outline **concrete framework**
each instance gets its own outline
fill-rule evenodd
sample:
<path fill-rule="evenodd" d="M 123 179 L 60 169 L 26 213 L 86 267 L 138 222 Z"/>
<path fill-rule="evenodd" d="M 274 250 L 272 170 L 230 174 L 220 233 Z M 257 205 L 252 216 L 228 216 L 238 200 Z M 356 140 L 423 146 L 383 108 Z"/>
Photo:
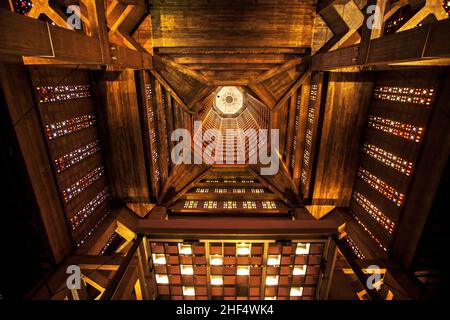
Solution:
<path fill-rule="evenodd" d="M 205 45 L 194 47 L 153 47 L 152 37 L 143 41 L 134 32 L 142 29 L 151 17 L 144 1 L 112 1 L 106 11 L 101 0 L 81 2 L 84 32 L 72 31 L 60 13 L 43 0 L 38 0 L 27 18 L 0 8 L 0 62 L 29 66 L 79 67 L 89 70 L 106 70 L 96 89 L 103 95 L 99 105 L 108 107 L 107 121 L 113 121 L 112 114 L 138 115 L 129 126 L 119 122 L 131 141 L 129 145 L 141 144 L 143 150 L 136 155 L 143 171 L 136 171 L 132 183 L 144 172 L 148 174 L 160 167 L 161 181 L 157 186 L 152 178 L 145 176 L 144 201 L 133 196 L 118 198 L 128 205 L 117 209 L 92 238 L 74 255 L 60 260 L 60 267 L 50 279 L 49 292 L 41 289 L 34 292 L 35 298 L 87 298 L 86 288 L 69 292 L 64 289 L 64 268 L 72 264 L 80 265 L 85 283 L 100 291 L 96 299 L 120 299 L 124 298 L 153 299 L 157 297 L 154 274 L 149 268 L 148 238 L 208 241 L 215 238 L 261 239 L 265 240 L 325 238 L 330 249 L 322 283 L 317 298 L 327 299 L 336 256 L 335 245 L 343 253 L 364 289 L 359 296 L 374 299 L 392 299 L 406 290 L 410 298 L 419 296 L 416 284 L 401 268 L 410 265 L 431 205 L 432 196 L 426 199 L 427 210 L 414 232 L 414 247 L 397 238 L 392 249 L 401 259 L 402 266 L 392 262 L 386 253 L 381 251 L 347 212 L 349 200 L 325 184 L 327 173 L 322 155 L 334 149 L 325 140 L 336 136 L 329 112 L 337 112 L 327 94 L 347 90 L 339 87 L 339 82 L 351 83 L 351 89 L 360 93 L 358 102 L 367 110 L 374 80 L 361 72 L 418 66 L 448 66 L 450 59 L 450 43 L 447 39 L 450 22 L 439 1 L 427 0 L 424 6 L 394 34 L 383 36 L 380 30 L 370 30 L 364 27 L 368 17 L 355 1 L 326 1 L 319 13 L 335 35 L 312 57 L 308 47 L 209 47 Z M 221 85 L 239 86 L 270 109 L 270 126 L 286 128 L 282 138 L 281 171 L 273 177 L 261 177 L 257 166 L 225 168 L 183 165 L 171 167 L 167 160 L 169 152 L 168 131 L 185 119 L 183 126 L 211 104 L 211 94 Z M 257 204 L 247 211 L 265 218 L 243 218 L 237 227 L 234 221 L 218 218 L 210 220 L 170 220 L 175 214 L 206 213 L 212 217 L 220 211 L 205 207 L 186 210 L 184 201 L 246 201 L 250 194 L 236 195 L 198 194 L 193 190 L 208 186 L 204 179 L 221 180 L 210 185 L 223 190 L 230 186 L 222 180 L 237 179 L 234 189 L 264 189 L 264 195 L 250 195 Z M 377 292 L 367 288 L 368 264 L 382 266 L 385 283 L 399 290 Z M 126 239 L 116 251 L 125 255 L 106 257 L 96 255 L 112 233 Z M 114 106 L 108 105 L 108 92 L 119 91 L 115 71 L 124 77 L 123 83 L 132 83 L 131 88 Z M 437 116 L 446 112 L 445 94 L 436 99 L 436 110 L 428 124 L 442 130 L 450 127 Z M 384 23 L 407 2 L 399 1 L 387 9 L 382 0 L 366 3 L 380 5 Z M 147 127 L 148 117 L 155 110 L 155 128 L 160 141 L 156 148 L 148 143 L 151 129 Z M 356 258 L 346 241 L 349 235 L 357 235 L 355 242 L 367 256 L 366 260 Z M 424 176 L 431 158 L 421 155 L 417 175 Z M 302 152 L 308 141 L 298 133 L 309 129 L 312 134 L 308 156 Z M 443 171 L 449 146 L 444 144 L 439 162 L 439 174 Z M 2 88 L 6 93 L 11 85 L 5 80 L 9 69 L 1 66 Z M 256 206 L 268 201 L 279 201 L 279 206 L 266 211 Z M 404 221 L 413 221 L 413 210 L 408 203 L 404 212 Z M 27 104 L 8 92 L 7 103 L 13 113 L 12 102 Z M 308 158 L 313 165 L 307 166 L 305 184 L 301 184 L 302 166 Z M 434 195 L 438 186 L 438 173 L 428 183 Z M 418 26 L 431 13 L 439 21 L 422 26 Z M 110 136 L 106 140 L 117 150 L 123 142 Z M 341 163 L 356 162 L 339 149 Z M 35 19 L 42 14 L 47 15 L 57 26 Z M 273 213 L 288 216 L 287 220 L 268 220 Z M 33 148 L 22 140 L 18 142 L 30 155 Z M 436 147 L 427 140 L 424 148 L 434 154 Z M 432 137 L 443 138 L 433 128 L 428 134 Z M 364 122 L 356 116 L 344 124 Z M 310 128 L 307 123 L 310 113 L 316 115 Z M 416 180 L 411 195 L 419 198 Z M 44 163 L 50 168 L 53 164 L 46 153 Z M 154 164 L 150 158 L 153 152 L 160 156 Z M 147 88 L 153 94 L 151 101 L 144 95 Z M 405 226 L 400 226 L 399 234 L 406 236 Z M 235 76 L 244 68 L 246 77 Z M 358 113 L 343 103 L 352 115 Z M 129 100 L 129 92 L 136 94 L 133 100 Z M 99 270 L 110 272 L 107 278 Z M 23 37 L 17 37 L 17 30 L 21 30 Z M 442 85 L 448 85 L 448 75 Z"/>

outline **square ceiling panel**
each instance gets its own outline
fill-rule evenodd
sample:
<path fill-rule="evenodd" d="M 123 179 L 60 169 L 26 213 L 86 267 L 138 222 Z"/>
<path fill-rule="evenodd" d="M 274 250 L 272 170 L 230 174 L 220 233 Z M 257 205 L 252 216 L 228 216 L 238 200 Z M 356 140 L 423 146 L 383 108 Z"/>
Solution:
<path fill-rule="evenodd" d="M 151 240 L 150 246 L 155 283 L 157 289 L 158 299 L 193 300 L 213 299 L 236 300 L 251 300 L 268 299 L 291 300 L 310 300 L 314 299 L 321 271 L 320 266 L 324 252 L 325 241 L 285 241 L 279 244 L 273 240 L 253 241 L 238 240 L 234 241 L 202 240 L 198 242 L 186 243 Z M 163 257 L 167 263 L 162 265 Z"/>

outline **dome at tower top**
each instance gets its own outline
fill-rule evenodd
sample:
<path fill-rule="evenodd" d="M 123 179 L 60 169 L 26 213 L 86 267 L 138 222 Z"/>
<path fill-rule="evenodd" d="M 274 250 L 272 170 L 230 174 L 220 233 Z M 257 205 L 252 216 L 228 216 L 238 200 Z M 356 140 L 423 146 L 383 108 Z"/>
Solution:
<path fill-rule="evenodd" d="M 237 87 L 231 86 L 225 86 L 220 89 L 216 96 L 215 101 L 215 105 L 218 110 L 225 115 L 234 115 L 238 113 L 242 108 L 244 104 L 243 101 L 244 98 L 242 93 Z"/>

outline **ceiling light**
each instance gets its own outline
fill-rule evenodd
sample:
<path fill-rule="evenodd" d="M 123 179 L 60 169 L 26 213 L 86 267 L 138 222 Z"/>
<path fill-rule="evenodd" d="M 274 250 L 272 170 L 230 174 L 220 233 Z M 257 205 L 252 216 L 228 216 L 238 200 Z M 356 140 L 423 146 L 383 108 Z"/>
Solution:
<path fill-rule="evenodd" d="M 310 243 L 297 243 L 296 254 L 297 255 L 299 255 L 308 254 L 310 249 Z"/>
<path fill-rule="evenodd" d="M 193 269 L 194 268 L 190 265 L 181 265 L 181 274 L 184 275 L 192 275 L 194 274 Z"/>
<path fill-rule="evenodd" d="M 221 88 L 216 97 L 215 104 L 220 111 L 225 114 L 235 114 L 242 108 L 243 104 L 243 95 L 238 88 L 230 86 L 226 86 Z"/>
<path fill-rule="evenodd" d="M 238 243 L 237 246 L 237 254 L 240 255 L 250 255 L 251 249 L 251 244 L 247 243 Z"/>
<path fill-rule="evenodd" d="M 271 266 L 280 265 L 281 257 L 281 255 L 270 255 L 268 256 L 267 265 Z"/>
<path fill-rule="evenodd" d="M 167 284 L 169 283 L 169 279 L 167 275 L 163 275 L 157 274 L 155 275 L 156 277 L 156 283 L 161 284 Z"/>
<path fill-rule="evenodd" d="M 212 265 L 219 266 L 223 264 L 223 260 L 221 255 L 212 255 L 210 260 L 210 264 Z"/>
<path fill-rule="evenodd" d="M 302 296 L 303 291 L 303 287 L 291 287 L 290 294 L 291 297 L 298 297 Z"/>
<path fill-rule="evenodd" d="M 211 285 L 215 285 L 218 286 L 223 285 L 223 277 L 221 276 L 216 275 L 212 275 L 211 278 Z"/>
<path fill-rule="evenodd" d="M 274 276 L 267 276 L 266 278 L 266 282 L 265 284 L 269 286 L 274 286 L 278 284 L 278 275 Z"/>
<path fill-rule="evenodd" d="M 237 269 L 237 275 L 242 276 L 250 275 L 249 274 L 250 272 L 249 271 L 250 267 L 248 266 L 238 266 Z"/>
<path fill-rule="evenodd" d="M 164 254 L 152 254 L 153 262 L 156 265 L 165 265 L 166 263 L 166 259 Z"/>
<path fill-rule="evenodd" d="M 306 267 L 308 266 L 304 265 L 300 265 L 302 266 L 295 266 L 293 270 L 293 275 L 305 275 L 306 273 Z"/>
<path fill-rule="evenodd" d="M 273 297 L 265 297 L 264 301 L 265 300 L 277 300 L 277 297 L 275 296 L 271 296 Z"/>
<path fill-rule="evenodd" d="M 187 255 L 191 255 L 192 253 L 192 249 L 190 244 L 185 244 L 179 243 L 178 245 L 179 249 L 179 253 L 182 254 Z"/>
<path fill-rule="evenodd" d="M 183 292 L 183 295 L 186 296 L 195 296 L 195 288 L 193 287 L 187 287 L 183 286 L 182 288 Z"/>

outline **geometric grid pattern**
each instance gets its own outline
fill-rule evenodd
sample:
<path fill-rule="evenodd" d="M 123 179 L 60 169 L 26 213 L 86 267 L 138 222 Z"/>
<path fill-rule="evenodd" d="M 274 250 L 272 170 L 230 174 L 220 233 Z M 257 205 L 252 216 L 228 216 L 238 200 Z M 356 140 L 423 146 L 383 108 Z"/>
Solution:
<path fill-rule="evenodd" d="M 368 171 L 360 167 L 358 171 L 358 177 L 359 177 L 374 189 L 399 206 L 403 204 L 405 196 L 404 194 L 399 192 L 394 188 Z"/>
<path fill-rule="evenodd" d="M 159 185 L 160 175 L 159 155 L 160 151 L 160 146 L 159 135 L 156 123 L 157 121 L 152 101 L 153 97 L 152 87 L 149 83 L 146 87 L 146 93 L 147 111 L 148 127 L 150 139 L 150 145 L 153 174 L 153 179 L 157 187 Z"/>
<path fill-rule="evenodd" d="M 48 139 L 50 140 L 70 134 L 90 127 L 94 125 L 96 121 L 95 115 L 91 114 L 80 116 L 69 119 L 62 121 L 46 125 L 45 129 Z"/>
<path fill-rule="evenodd" d="M 355 215 L 351 210 L 351 214 L 356 221 L 364 230 L 379 246 L 382 249 L 386 252 L 387 252 L 387 249 L 380 240 L 380 239 L 376 237 L 366 225 L 359 219 L 357 215 Z"/>
<path fill-rule="evenodd" d="M 293 140 L 291 147 L 291 151 L 290 168 L 291 172 L 293 171 L 295 164 L 295 156 L 297 144 L 297 132 L 299 127 L 300 121 L 300 114 L 301 100 L 301 96 L 300 93 L 297 97 L 295 111 L 294 131 Z"/>
<path fill-rule="evenodd" d="M 105 174 L 105 169 L 103 165 L 100 165 L 85 176 L 68 187 L 62 190 L 62 194 L 65 201 L 67 203 L 95 182 L 101 177 Z"/>
<path fill-rule="evenodd" d="M 368 126 L 377 129 L 386 133 L 406 139 L 411 141 L 420 142 L 423 134 L 423 128 L 414 126 L 414 125 L 380 117 L 378 116 L 370 115 L 369 118 Z"/>
<path fill-rule="evenodd" d="M 237 241 L 202 240 L 193 243 L 181 242 L 160 242 L 152 239 L 150 246 L 153 267 L 158 295 L 158 299 L 189 300 L 221 299 L 226 300 L 253 300 L 268 299 L 287 300 L 313 300 L 316 291 L 324 249 L 324 242 L 299 242 L 285 241 L 278 243 L 271 240 L 251 241 L 247 240 Z"/>
<path fill-rule="evenodd" d="M 401 172 L 407 176 L 411 176 L 410 175 L 412 171 L 413 163 L 405 160 L 398 156 L 388 152 L 376 146 L 369 143 L 365 143 L 363 147 L 363 152 L 378 161 L 391 168 Z"/>
<path fill-rule="evenodd" d="M 315 118 L 316 110 L 315 112 L 316 105 L 316 101 L 318 93 L 318 85 L 311 85 L 310 93 L 309 98 L 309 104 L 307 110 L 306 136 L 306 142 L 304 147 L 302 165 L 301 176 L 301 180 L 304 187 L 306 187 L 310 167 L 310 163 L 312 150 L 312 137 L 315 125 L 316 116 Z"/>
<path fill-rule="evenodd" d="M 377 99 L 403 103 L 419 104 L 429 106 L 432 104 L 432 98 L 434 95 L 434 88 L 421 88 L 399 87 L 381 86 L 377 86 L 374 90 L 374 97 Z"/>
<path fill-rule="evenodd" d="M 224 106 L 220 108 L 216 106 L 206 107 L 202 108 L 193 118 L 194 123 L 193 128 L 194 133 L 199 133 L 204 139 L 194 139 L 195 147 L 199 150 L 204 150 L 203 154 L 208 161 L 218 164 L 228 164 L 249 163 L 250 159 L 257 155 L 255 149 L 250 145 L 258 140 L 259 133 L 259 129 L 267 129 L 270 124 L 271 113 L 269 108 L 259 102 L 244 102 L 249 100 L 242 98 L 244 101 L 243 107 L 238 110 L 234 107 L 228 109 Z M 226 94 L 224 99 L 228 99 L 232 103 L 240 101 L 239 106 L 243 100 L 237 99 L 238 95 L 233 98 Z M 214 152 L 209 151 L 205 152 L 210 142 L 214 140 L 217 144 L 213 147 Z M 229 117 L 231 113 L 234 117 Z M 261 143 L 265 145 L 266 141 Z"/>
<path fill-rule="evenodd" d="M 83 85 L 70 85 L 50 86 L 36 87 L 37 97 L 40 103 L 57 102 L 69 100 L 76 99 L 91 97 L 91 90 L 90 85 L 87 84 Z"/>
<path fill-rule="evenodd" d="M 281 206 L 276 206 L 281 202 L 277 201 L 229 201 L 195 200 L 185 200 L 183 203 L 183 209 L 233 209 L 272 209 L 274 210 Z M 284 206 L 280 208 L 285 208 Z"/>
<path fill-rule="evenodd" d="M 363 208 L 365 212 L 369 214 L 375 221 L 377 223 L 387 232 L 392 236 L 395 227 L 395 223 L 391 220 L 364 196 L 360 193 L 355 190 L 351 198 L 354 200 Z"/>
<path fill-rule="evenodd" d="M 79 148 L 72 151 L 54 160 L 55 166 L 57 173 L 60 173 L 85 159 L 86 158 L 100 151 L 100 147 L 99 140 L 96 140 L 92 142 Z"/>
<path fill-rule="evenodd" d="M 197 187 L 190 190 L 191 193 L 210 193 L 214 194 L 218 193 L 220 194 L 224 194 L 228 193 L 228 194 L 232 193 L 236 194 L 249 193 L 254 193 L 258 194 L 262 193 L 266 193 L 266 190 L 262 188 L 248 188 L 250 189 L 244 188 L 224 188 L 226 187 L 220 188 L 201 188 Z"/>
<path fill-rule="evenodd" d="M 69 220 L 72 230 L 76 229 L 94 213 L 102 204 L 108 200 L 110 196 L 110 192 L 106 186 L 97 196 L 90 201 L 79 211 L 72 216 Z"/>

